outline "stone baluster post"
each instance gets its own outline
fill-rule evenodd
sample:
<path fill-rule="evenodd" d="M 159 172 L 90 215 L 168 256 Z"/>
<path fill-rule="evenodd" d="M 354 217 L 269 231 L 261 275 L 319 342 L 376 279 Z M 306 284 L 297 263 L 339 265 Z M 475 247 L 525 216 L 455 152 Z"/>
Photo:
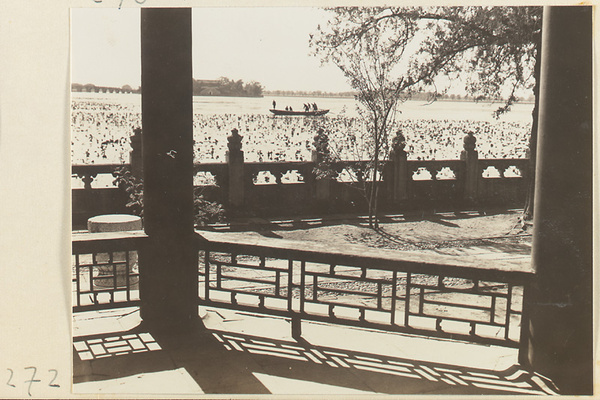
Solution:
<path fill-rule="evenodd" d="M 478 153 L 476 150 L 476 139 L 473 132 L 470 130 L 464 138 L 463 150 L 461 153 L 461 160 L 465 162 L 465 173 L 463 178 L 464 184 L 464 198 L 469 203 L 474 203 L 477 201 L 478 193 L 478 182 L 480 175 L 478 164 Z"/>
<path fill-rule="evenodd" d="M 317 208 L 326 208 L 330 200 L 331 175 L 328 136 L 324 133 L 323 129 L 319 129 L 317 135 L 315 135 L 313 143 L 314 147 L 312 154 L 312 161 L 315 165 L 316 176 L 314 182 L 314 200 L 315 198 Z"/>
<path fill-rule="evenodd" d="M 130 137 L 130 141 L 132 150 L 130 153 L 130 162 L 131 172 L 135 178 L 142 178 L 143 174 L 142 161 L 142 129 L 138 127 L 133 130 L 134 134 Z"/>
<path fill-rule="evenodd" d="M 92 183 L 96 177 L 98 173 L 93 173 L 77 175 L 82 179 L 82 180 L 84 184 L 84 188 L 86 191 L 86 193 L 91 193 L 92 187 Z"/>
<path fill-rule="evenodd" d="M 231 208 L 238 209 L 244 206 L 244 191 L 245 187 L 244 174 L 244 154 L 242 150 L 242 136 L 239 134 L 237 129 L 233 129 L 230 136 L 228 136 L 228 150 L 226 153 L 226 158 L 228 165 L 228 200 Z"/>
<path fill-rule="evenodd" d="M 394 204 L 408 199 L 408 186 L 409 178 L 407 160 L 407 153 L 405 150 L 406 140 L 400 130 L 398 130 L 395 137 L 392 140 L 392 146 L 390 153 L 388 166 L 386 166 L 387 174 L 383 177 L 387 182 L 387 186 L 390 193 L 390 198 Z"/>

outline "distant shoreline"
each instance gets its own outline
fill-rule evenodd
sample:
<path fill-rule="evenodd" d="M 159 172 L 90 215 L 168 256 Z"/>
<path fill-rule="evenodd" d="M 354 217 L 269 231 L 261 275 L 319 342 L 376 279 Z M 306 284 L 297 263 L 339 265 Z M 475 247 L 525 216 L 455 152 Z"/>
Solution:
<path fill-rule="evenodd" d="M 333 94 L 329 95 L 325 94 L 276 94 L 267 92 L 259 96 L 243 95 L 201 95 L 197 94 L 192 97 L 203 97 L 208 98 L 212 97 L 219 98 L 257 98 L 280 97 L 316 98 L 347 99 L 353 99 L 355 95 L 349 95 Z M 461 102 L 463 103 L 470 102 L 478 104 L 480 103 L 485 104 L 500 104 L 504 102 L 496 100 L 476 100 L 469 98 L 457 98 L 453 99 L 445 98 L 437 99 L 434 102 Z M 520 100 L 514 104 L 534 104 L 534 100 Z M 91 92 L 74 90 L 70 92 L 74 93 L 107 93 L 105 92 Z M 122 92 L 120 93 L 110 93 L 113 94 L 142 94 L 138 92 Z M 415 101 L 422 101 L 427 102 L 427 100 L 420 99 L 408 99 Z"/>
<path fill-rule="evenodd" d="M 496 100 L 486 100 L 464 99 L 465 98 L 457 99 L 449 99 L 445 98 L 447 99 L 437 99 L 436 102 L 469 102 L 478 103 L 499 104 L 503 104 L 504 102 Z M 534 100 L 520 100 L 515 102 L 515 104 L 534 104 Z"/>
<path fill-rule="evenodd" d="M 316 95 L 318 94 L 299 94 L 295 93 L 287 94 L 278 94 L 266 92 L 263 95 L 263 97 L 303 97 L 307 98 L 311 97 L 318 98 L 337 98 L 352 99 L 356 96 L 352 95 L 348 95 L 334 94 L 330 95 L 324 94 Z"/>
<path fill-rule="evenodd" d="M 289 97 L 320 98 L 328 98 L 349 99 L 353 99 L 356 95 L 348 95 L 334 94 L 330 95 L 324 94 L 319 95 L 317 94 L 277 94 L 265 92 L 263 97 Z M 502 101 L 494 100 L 477 100 L 470 98 L 457 98 L 453 99 L 447 98 L 442 98 L 434 100 L 437 102 L 462 102 L 485 103 L 491 104 L 496 103 L 503 103 Z M 532 100 L 521 100 L 516 102 L 516 104 L 532 104 L 535 102 Z M 409 100 L 418 101 L 428 101 L 420 99 L 417 98 L 409 99 Z"/>

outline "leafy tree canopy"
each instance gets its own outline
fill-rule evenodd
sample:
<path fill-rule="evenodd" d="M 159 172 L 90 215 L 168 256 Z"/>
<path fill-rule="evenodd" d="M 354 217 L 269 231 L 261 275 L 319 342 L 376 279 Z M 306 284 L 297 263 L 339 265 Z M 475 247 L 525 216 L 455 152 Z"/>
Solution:
<path fill-rule="evenodd" d="M 541 29 L 542 7 L 340 7 L 330 9 L 332 17 L 325 27 L 319 27 L 310 40 L 315 54 L 325 62 L 332 62 L 339 66 L 347 75 L 348 59 L 357 58 L 353 54 L 364 54 L 372 50 L 362 45 L 365 37 L 378 36 L 378 45 L 385 50 L 398 69 L 396 83 L 399 90 L 408 94 L 433 88 L 444 93 L 460 75 L 468 95 L 481 99 L 485 98 L 505 101 L 505 106 L 498 110 L 498 114 L 505 112 L 516 99 L 518 90 L 532 88 L 535 81 L 533 66 Z M 354 88 L 361 85 L 349 77 Z M 446 80 L 434 79 L 441 76 L 447 76 Z M 442 88 L 435 87 L 441 82 L 445 82 Z"/>
<path fill-rule="evenodd" d="M 517 90 L 535 88 L 539 72 L 536 62 L 540 40 L 542 13 L 542 7 L 339 7 L 329 9 L 332 15 L 326 26 L 317 28 L 317 32 L 309 37 L 314 54 L 324 62 L 337 65 L 357 92 L 357 99 L 367 108 L 363 116 L 367 124 L 371 157 L 369 168 L 373 174 L 373 181 L 377 181 L 380 160 L 385 159 L 389 150 L 388 142 L 397 103 L 417 93 L 433 89 L 434 99 L 440 91 L 437 86 L 443 83 L 441 92 L 445 93 L 454 81 L 463 82 L 468 95 L 481 99 L 503 100 L 504 104 L 495 111 L 496 117 L 507 111 L 517 99 Z M 377 185 L 371 185 L 366 192 L 369 205 L 369 223 L 377 229 Z M 534 143 L 537 126 L 534 114 L 531 139 Z"/>

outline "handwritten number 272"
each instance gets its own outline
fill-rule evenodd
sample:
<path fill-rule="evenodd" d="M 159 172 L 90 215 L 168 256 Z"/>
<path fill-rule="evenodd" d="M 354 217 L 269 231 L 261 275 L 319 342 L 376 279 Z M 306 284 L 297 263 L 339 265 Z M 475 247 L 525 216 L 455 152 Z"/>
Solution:
<path fill-rule="evenodd" d="M 37 369 L 36 367 L 26 367 L 25 370 L 32 370 L 31 379 L 23 381 L 26 384 L 28 384 L 28 395 L 31 396 L 31 390 L 33 383 L 40 383 L 41 381 L 40 379 L 36 379 Z M 61 386 L 55 383 L 59 372 L 55 369 L 51 369 L 47 371 L 54 374 L 52 378 L 48 385 L 49 387 L 58 388 Z M 6 384 L 11 387 L 16 388 L 16 385 L 12 383 L 13 378 L 14 376 L 14 372 L 11 368 L 7 368 L 10 374 L 8 380 Z"/>

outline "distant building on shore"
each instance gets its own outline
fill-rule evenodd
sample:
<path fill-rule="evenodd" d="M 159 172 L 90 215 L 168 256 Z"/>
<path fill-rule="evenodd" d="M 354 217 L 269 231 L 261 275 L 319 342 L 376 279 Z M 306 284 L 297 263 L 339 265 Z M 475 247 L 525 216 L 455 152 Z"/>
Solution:
<path fill-rule="evenodd" d="M 241 80 L 231 80 L 225 77 L 215 80 L 208 80 L 204 79 L 198 80 L 193 79 L 193 95 L 198 96 L 220 96 L 243 97 L 263 97 L 263 86 L 258 82 L 253 81 L 249 83 L 245 83 Z M 87 84 L 71 83 L 71 92 L 104 93 L 141 93 L 141 87 L 134 89 L 129 85 L 125 85 L 121 87 L 98 86 L 90 83 Z"/>

